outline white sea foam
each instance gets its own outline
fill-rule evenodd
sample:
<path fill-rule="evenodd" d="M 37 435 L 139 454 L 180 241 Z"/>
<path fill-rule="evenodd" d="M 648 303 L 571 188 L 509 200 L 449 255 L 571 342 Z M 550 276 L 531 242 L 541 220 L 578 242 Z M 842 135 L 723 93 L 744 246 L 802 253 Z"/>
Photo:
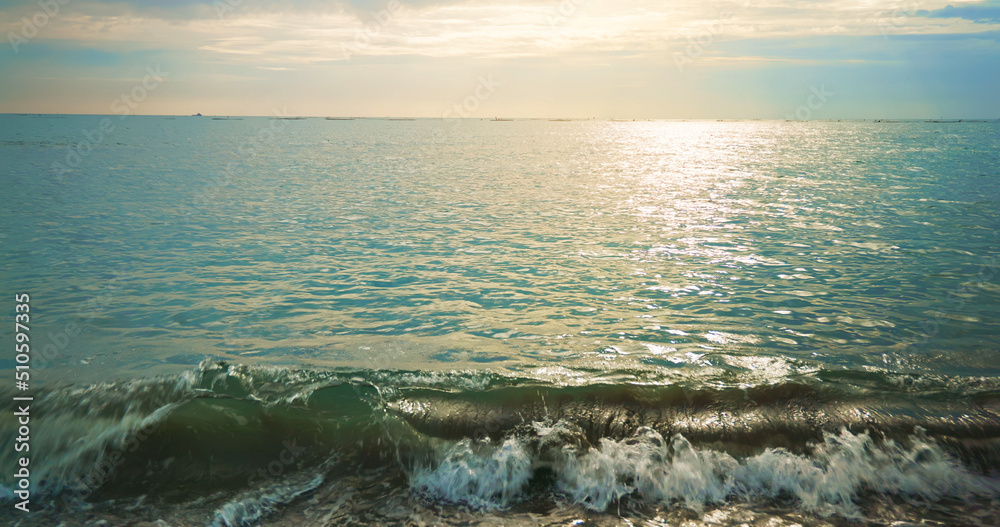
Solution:
<path fill-rule="evenodd" d="M 706 505 L 784 497 L 797 501 L 803 510 L 826 516 L 861 517 L 858 500 L 863 493 L 901 496 L 930 502 L 945 498 L 965 499 L 980 496 L 1000 496 L 1000 482 L 970 471 L 919 432 L 902 444 L 892 441 L 878 442 L 866 433 L 854 434 L 844 429 L 838 434 L 825 434 L 822 442 L 812 446 L 808 454 L 797 454 L 784 449 L 771 449 L 741 460 L 723 452 L 697 447 L 679 434 L 667 440 L 650 428 L 640 428 L 633 437 L 618 441 L 603 439 L 596 447 L 581 449 L 572 440 L 559 446 L 554 455 L 550 444 L 555 436 L 564 442 L 575 426 L 561 422 L 553 424 L 535 423 L 536 437 L 509 438 L 498 444 L 459 442 L 443 451 L 436 467 L 416 470 L 410 484 L 426 495 L 449 502 L 488 508 L 506 507 L 523 494 L 533 468 L 547 464 L 554 472 L 557 489 L 571 501 L 599 512 L 626 496 L 649 503 L 678 504 L 700 512 Z"/>
<path fill-rule="evenodd" d="M 494 508 L 508 505 L 521 495 L 532 473 L 532 458 L 524 441 L 510 438 L 497 445 L 484 441 L 473 441 L 465 439 L 456 443 L 442 452 L 440 461 L 435 468 L 419 468 L 413 472 L 411 485 L 424 494 L 452 503 L 463 503 L 480 508 Z"/>
<path fill-rule="evenodd" d="M 275 482 L 260 489 L 255 489 L 243 493 L 216 510 L 211 527 L 234 527 L 258 524 L 263 517 L 272 512 L 279 506 L 289 502 L 302 495 L 315 489 L 321 485 L 325 479 L 322 473 L 305 477 L 294 477 Z"/>

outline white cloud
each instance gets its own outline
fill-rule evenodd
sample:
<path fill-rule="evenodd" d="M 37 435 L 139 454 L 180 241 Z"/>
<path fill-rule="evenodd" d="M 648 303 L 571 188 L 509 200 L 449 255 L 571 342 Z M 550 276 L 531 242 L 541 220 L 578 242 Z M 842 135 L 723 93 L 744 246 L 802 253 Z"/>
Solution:
<path fill-rule="evenodd" d="M 907 44 L 918 36 L 976 34 L 1000 30 L 1000 25 L 964 19 L 919 16 L 908 1 L 762 1 L 638 0 L 625 3 L 608 0 L 510 0 L 500 3 L 474 0 L 408 1 L 390 17 L 375 14 L 386 4 L 359 0 L 346 4 L 292 0 L 282 2 L 248 1 L 220 18 L 208 3 L 179 2 L 176 9 L 75 0 L 49 21 L 29 45 L 46 50 L 46 62 L 7 60 L 0 67 L 15 69 L 20 75 L 8 75 L 8 85 L 22 91 L 6 100 L 20 100 L 31 97 L 30 78 L 50 77 L 94 79 L 128 77 L 138 60 L 165 60 L 176 73 L 171 82 L 185 83 L 186 97 L 197 98 L 197 84 L 207 94 L 218 83 L 238 85 L 241 80 L 259 80 L 246 100 L 263 93 L 279 99 L 306 79 L 320 87 L 346 82 L 360 87 L 348 97 L 367 97 L 376 90 L 362 82 L 409 83 L 423 74 L 458 80 L 478 74 L 477 68 L 501 68 L 511 81 L 507 94 L 519 83 L 535 82 L 530 76 L 562 77 L 551 90 L 536 83 L 522 97 L 544 92 L 553 100 L 564 101 L 566 90 L 583 88 L 606 98 L 622 86 L 630 86 L 630 97 L 655 97 L 682 85 L 688 96 L 702 92 L 703 75 L 742 73 L 755 68 L 819 68 L 840 71 L 846 65 L 873 65 L 886 60 L 905 60 L 894 53 L 917 57 L 932 44 Z M 0 34 L 19 31 L 26 7 L 0 7 Z M 677 80 L 675 54 L 697 50 L 696 73 Z M 74 62 L 84 50 L 119 58 L 91 66 Z M 917 0 L 919 9 L 937 11 L 949 4 L 968 6 L 971 2 Z M 890 42 L 882 39 L 887 32 L 893 37 L 911 37 Z M 633 107 L 650 107 L 652 102 L 636 101 Z M 438 86 L 427 86 L 426 93 L 440 93 Z M 491 104 L 500 104 L 504 96 L 496 96 Z M 978 45 L 990 53 L 990 42 Z"/>
<path fill-rule="evenodd" d="M 368 15 L 345 11 L 318 13 L 292 11 L 284 13 L 238 8 L 221 20 L 210 10 L 188 8 L 188 14 L 201 14 L 202 18 L 182 19 L 155 18 L 153 10 L 142 10 L 127 14 L 114 14 L 92 7 L 74 11 L 68 8 L 52 21 L 40 38 L 74 45 L 114 51 L 128 45 L 136 49 L 198 50 L 220 59 L 304 64 L 336 61 L 342 45 L 354 46 L 359 40 L 365 42 L 364 55 L 422 55 L 430 57 L 478 56 L 485 57 L 552 56 L 570 52 L 665 51 L 677 43 L 712 31 L 713 41 L 822 35 L 879 35 L 883 30 L 878 24 L 889 19 L 894 34 L 922 34 L 938 32 L 979 32 L 992 28 L 964 20 L 919 17 L 893 11 L 896 2 L 797 2 L 767 3 L 678 1 L 670 3 L 643 1 L 626 4 L 604 0 L 562 0 L 576 6 L 567 17 L 560 14 L 560 1 L 527 0 L 500 4 L 420 2 L 418 8 L 402 7 L 388 23 L 378 23 L 373 12 Z M 18 22 L 9 16 L 0 23 L 0 32 L 15 30 Z M 946 2 L 921 2 L 920 9 L 943 8 Z"/>

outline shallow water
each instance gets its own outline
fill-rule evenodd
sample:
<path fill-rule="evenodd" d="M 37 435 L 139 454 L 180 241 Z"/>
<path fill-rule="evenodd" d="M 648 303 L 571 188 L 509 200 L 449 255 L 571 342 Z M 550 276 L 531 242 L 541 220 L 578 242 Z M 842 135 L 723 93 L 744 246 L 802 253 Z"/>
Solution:
<path fill-rule="evenodd" d="M 487 524 L 502 516 L 514 523 L 755 524 L 926 521 L 971 525 L 996 523 L 1000 490 L 1000 350 L 1000 126 L 996 123 L 740 122 L 354 121 L 129 117 L 95 140 L 100 116 L 0 116 L 3 188 L 0 276 L 7 294 L 30 292 L 32 309 L 33 491 L 40 509 L 29 521 L 166 521 L 172 524 Z M 0 458 L 4 504 L 11 502 L 14 423 L 4 419 Z M 12 353 L 0 365 L 13 370 Z"/>

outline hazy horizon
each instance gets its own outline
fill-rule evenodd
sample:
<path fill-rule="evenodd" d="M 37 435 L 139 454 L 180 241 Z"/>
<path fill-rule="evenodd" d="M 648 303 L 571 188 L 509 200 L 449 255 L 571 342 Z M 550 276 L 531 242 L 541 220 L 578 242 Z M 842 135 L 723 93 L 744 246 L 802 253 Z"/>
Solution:
<path fill-rule="evenodd" d="M 800 120 L 827 121 L 945 121 L 982 122 L 1000 121 L 1000 117 L 995 118 L 979 117 L 927 116 L 902 118 L 890 117 L 855 117 L 802 119 L 766 118 L 716 117 L 692 118 L 664 117 L 591 117 L 569 116 L 510 116 L 506 115 L 496 116 L 443 117 L 410 115 L 338 115 L 296 114 L 280 115 L 276 113 L 271 115 L 245 114 L 136 114 L 128 114 L 128 117 L 159 117 L 252 118 L 287 119 L 319 119 L 330 118 L 336 120 L 383 120 L 387 119 L 404 120 L 448 120 L 452 119 L 517 121 L 530 120 L 573 121 L 668 121 L 684 122 L 711 121 L 796 121 Z M 25 116 L 67 116 L 126 117 L 110 113 L 57 113 L 35 112 L 0 112 L 0 115 Z"/>

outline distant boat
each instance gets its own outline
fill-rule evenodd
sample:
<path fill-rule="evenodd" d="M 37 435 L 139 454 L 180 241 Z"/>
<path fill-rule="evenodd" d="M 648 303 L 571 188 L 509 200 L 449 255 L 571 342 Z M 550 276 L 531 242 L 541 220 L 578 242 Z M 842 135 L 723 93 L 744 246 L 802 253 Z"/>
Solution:
<path fill-rule="evenodd" d="M 334 117 L 326 117 L 325 120 L 354 120 L 354 118 Z"/>
<path fill-rule="evenodd" d="M 503 121 L 512 121 L 512 119 L 504 119 L 497 117 L 495 117 L 492 121 L 498 122 Z"/>
<path fill-rule="evenodd" d="M 202 117 L 202 114 L 201 113 L 197 113 L 192 116 L 201 117 Z"/>
<path fill-rule="evenodd" d="M 307 118 L 305 117 L 273 117 L 270 119 L 279 120 L 304 120 Z"/>

